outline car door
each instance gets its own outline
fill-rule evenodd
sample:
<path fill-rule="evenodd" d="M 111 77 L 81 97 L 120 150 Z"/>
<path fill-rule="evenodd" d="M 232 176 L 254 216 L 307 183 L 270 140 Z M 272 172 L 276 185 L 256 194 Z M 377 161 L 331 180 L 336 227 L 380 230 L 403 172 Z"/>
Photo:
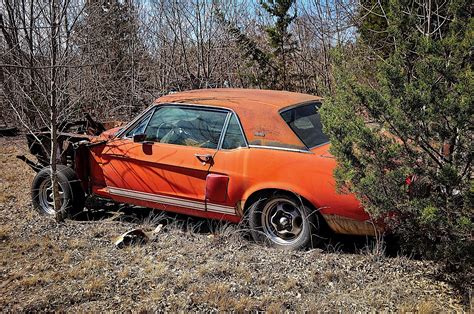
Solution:
<path fill-rule="evenodd" d="M 104 176 L 110 194 L 126 201 L 152 207 L 157 204 L 171 207 L 170 211 L 177 208 L 205 211 L 206 178 L 213 163 L 213 159 L 218 147 L 223 127 L 229 115 L 228 111 L 203 107 L 176 105 L 162 105 L 155 108 L 145 115 L 119 137 L 108 143 L 102 154 Z M 140 143 L 133 140 L 141 137 Z"/>

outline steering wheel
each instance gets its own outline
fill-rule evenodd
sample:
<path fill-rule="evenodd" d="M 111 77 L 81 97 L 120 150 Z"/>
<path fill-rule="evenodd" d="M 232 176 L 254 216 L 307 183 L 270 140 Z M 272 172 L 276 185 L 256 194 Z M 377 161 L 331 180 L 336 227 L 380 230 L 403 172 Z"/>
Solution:
<path fill-rule="evenodd" d="M 187 140 L 191 140 L 193 139 L 192 134 L 187 131 L 186 129 L 179 127 L 173 127 L 168 133 L 161 138 L 160 142 L 165 143 L 181 145 L 186 145 L 190 146 L 186 143 Z"/>
<path fill-rule="evenodd" d="M 175 128 L 176 127 L 172 124 L 167 122 L 162 122 L 158 127 L 156 133 L 157 140 L 160 141 L 164 136 Z M 164 134 L 159 138 L 158 138 L 161 134 L 161 129 L 164 128 L 164 129 L 168 128 L 171 130 Z"/>

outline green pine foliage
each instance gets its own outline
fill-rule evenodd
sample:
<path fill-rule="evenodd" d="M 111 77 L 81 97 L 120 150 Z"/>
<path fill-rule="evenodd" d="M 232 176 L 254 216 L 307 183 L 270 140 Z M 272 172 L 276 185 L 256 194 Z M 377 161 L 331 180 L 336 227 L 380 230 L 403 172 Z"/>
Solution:
<path fill-rule="evenodd" d="M 274 65 L 274 73 L 272 85 L 278 89 L 292 90 L 292 79 L 289 70 L 289 64 L 294 56 L 297 47 L 296 42 L 292 39 L 292 35 L 289 31 L 289 27 L 296 17 L 296 13 L 290 15 L 290 10 L 295 4 L 295 0 L 260 0 L 260 4 L 265 11 L 274 19 L 274 24 L 265 28 L 271 50 L 270 55 Z"/>
<path fill-rule="evenodd" d="M 217 7 L 215 10 L 219 23 L 225 27 L 228 33 L 234 37 L 237 45 L 246 59 L 250 61 L 247 67 L 250 68 L 255 65 L 257 68 L 257 74 L 249 78 L 252 83 L 262 88 L 292 90 L 294 89 L 294 75 L 290 70 L 290 65 L 294 60 L 297 43 L 292 39 L 292 35 L 289 30 L 290 26 L 294 21 L 297 13 L 291 14 L 290 11 L 295 4 L 296 0 L 260 0 L 258 4 L 266 11 L 273 22 L 271 25 L 264 27 L 266 45 L 261 45 L 247 35 L 231 22 L 227 21 L 222 11 Z"/>
<path fill-rule="evenodd" d="M 472 2 L 467 0 L 451 0 L 443 3 L 434 1 L 430 18 L 427 3 L 390 0 L 385 3 L 383 8 L 385 23 L 367 13 L 369 20 L 362 24 L 354 53 L 350 58 L 335 52 L 335 93 L 326 102 L 321 111 L 326 131 L 331 138 L 332 152 L 339 161 L 336 176 L 340 187 L 345 187 L 356 193 L 372 217 L 385 220 L 402 241 L 403 248 L 430 257 L 473 261 L 473 247 L 474 213 L 473 206 L 474 184 L 472 169 L 473 145 L 473 103 L 474 75 L 473 71 L 474 23 L 472 16 Z M 385 35 L 383 41 L 390 44 L 380 48 L 380 31 Z M 376 32 L 368 31 L 375 19 L 377 27 Z M 408 177 L 412 184 L 405 183 Z"/>
<path fill-rule="evenodd" d="M 244 58 L 249 60 L 248 68 L 249 68 L 256 63 L 258 69 L 257 74 L 249 78 L 252 83 L 262 87 L 267 87 L 271 85 L 273 74 L 276 70 L 271 60 L 271 56 L 259 47 L 255 41 L 246 34 L 237 26 L 227 20 L 226 19 L 224 13 L 216 6 L 215 11 L 219 23 L 224 26 L 227 32 L 234 37 L 235 42 L 241 51 Z"/>

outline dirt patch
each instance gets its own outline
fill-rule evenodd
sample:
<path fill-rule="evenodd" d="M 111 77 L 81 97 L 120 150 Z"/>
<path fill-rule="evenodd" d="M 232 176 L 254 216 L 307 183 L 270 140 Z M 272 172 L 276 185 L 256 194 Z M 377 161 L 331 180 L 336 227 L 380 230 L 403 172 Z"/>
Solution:
<path fill-rule="evenodd" d="M 417 261 L 405 257 L 389 258 L 374 254 L 370 249 L 358 254 L 339 253 L 337 246 L 298 252 L 286 252 L 263 247 L 246 240 L 238 226 L 214 224 L 201 220 L 172 216 L 145 209 L 123 208 L 119 214 L 104 206 L 101 213 L 84 213 L 83 219 L 58 224 L 35 213 L 30 204 L 29 187 L 34 174 L 26 165 L 14 158 L 16 154 L 25 153 L 25 142 L 18 138 L 0 139 L 0 308 L 6 311 L 53 310 L 77 310 L 81 311 L 122 310 L 253 310 L 281 311 L 286 310 L 337 310 L 350 311 L 393 310 L 430 312 L 441 310 L 463 310 L 461 295 L 454 287 L 438 279 L 443 271 L 441 266 L 433 262 Z M 125 231 L 139 227 L 151 232 L 160 222 L 166 226 L 152 241 L 144 245 L 127 247 L 118 250 L 113 244 L 113 239 Z"/>

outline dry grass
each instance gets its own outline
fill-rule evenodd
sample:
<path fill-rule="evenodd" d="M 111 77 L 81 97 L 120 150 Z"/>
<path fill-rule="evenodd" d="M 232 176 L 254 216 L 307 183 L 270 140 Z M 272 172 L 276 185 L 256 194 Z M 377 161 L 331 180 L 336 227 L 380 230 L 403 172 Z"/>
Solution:
<path fill-rule="evenodd" d="M 100 311 L 104 310 L 165 311 L 205 311 L 216 310 L 231 311 L 265 310 L 271 313 L 286 311 L 390 311 L 427 313 L 463 309 L 459 293 L 450 285 L 436 279 L 443 269 L 433 262 L 414 261 L 407 258 L 386 258 L 369 250 L 362 254 L 348 254 L 340 252 L 337 245 L 327 251 L 289 252 L 279 251 L 260 246 L 245 240 L 234 225 L 213 226 L 206 233 L 201 230 L 200 223 L 169 223 L 154 240 L 144 245 L 116 249 L 111 242 L 114 237 L 137 226 L 151 231 L 167 217 L 163 215 L 151 215 L 141 219 L 124 219 L 116 221 L 67 221 L 63 225 L 39 216 L 30 208 L 29 189 L 33 174 L 22 162 L 15 160 L 14 155 L 24 152 L 24 142 L 17 139 L 12 140 L 0 139 L 0 308 L 5 311 Z"/>

